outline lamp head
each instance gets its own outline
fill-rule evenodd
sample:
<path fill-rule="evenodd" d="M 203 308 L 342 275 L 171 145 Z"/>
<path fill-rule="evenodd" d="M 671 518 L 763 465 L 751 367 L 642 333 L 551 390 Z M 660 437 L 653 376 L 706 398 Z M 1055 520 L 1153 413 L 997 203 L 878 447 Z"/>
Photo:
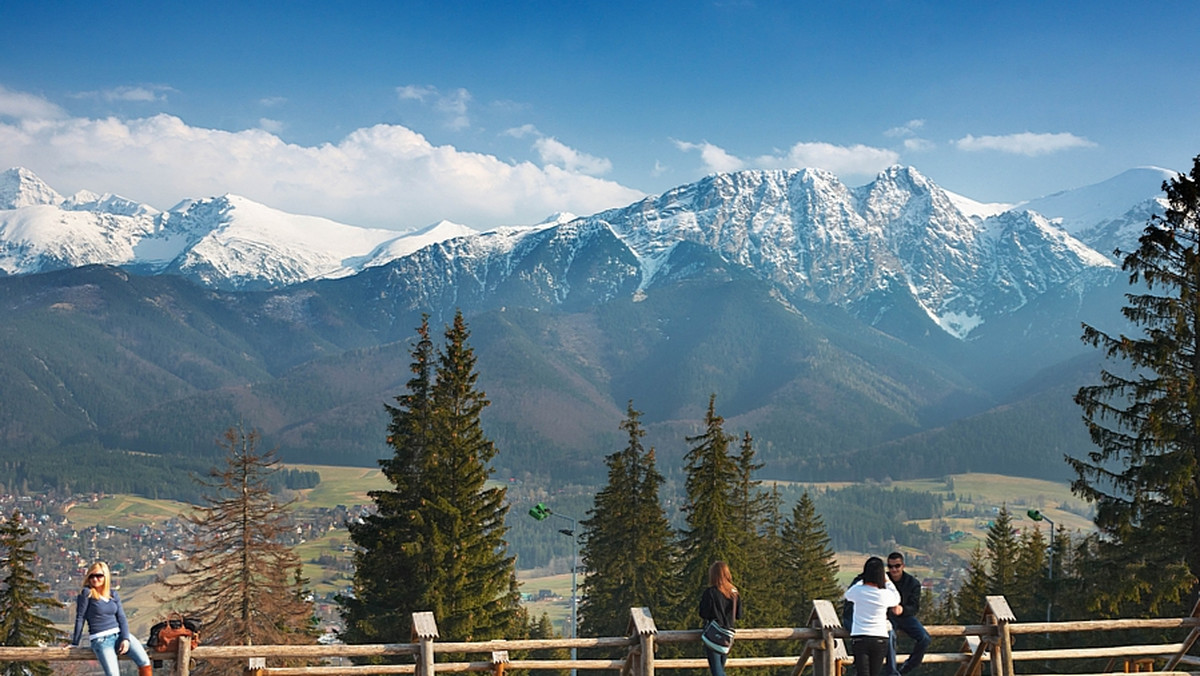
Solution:
<path fill-rule="evenodd" d="M 529 511 L 529 515 L 536 520 L 541 521 L 546 519 L 551 513 L 549 509 L 542 503 L 536 503 Z"/>
<path fill-rule="evenodd" d="M 1026 515 L 1034 521 L 1043 521 L 1044 517 L 1038 509 L 1029 509 Z"/>

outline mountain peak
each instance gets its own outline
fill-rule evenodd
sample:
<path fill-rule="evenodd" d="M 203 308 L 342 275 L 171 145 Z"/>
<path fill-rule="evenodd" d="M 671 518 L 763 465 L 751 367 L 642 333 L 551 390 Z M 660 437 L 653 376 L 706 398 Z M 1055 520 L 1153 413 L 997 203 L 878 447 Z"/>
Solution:
<path fill-rule="evenodd" d="M 57 205 L 63 201 L 63 197 L 32 172 L 22 167 L 14 167 L 0 174 L 0 209 L 15 209 L 29 206 L 46 205 Z"/>
<path fill-rule="evenodd" d="M 1177 176 L 1176 172 L 1157 167 L 1138 167 L 1124 172 L 1102 182 L 1074 189 L 1062 191 L 1017 205 L 1019 209 L 1032 210 L 1059 222 L 1064 229 L 1073 234 L 1077 234 L 1099 223 L 1115 219 L 1129 211 L 1131 207 L 1162 196 L 1162 183 Z"/>

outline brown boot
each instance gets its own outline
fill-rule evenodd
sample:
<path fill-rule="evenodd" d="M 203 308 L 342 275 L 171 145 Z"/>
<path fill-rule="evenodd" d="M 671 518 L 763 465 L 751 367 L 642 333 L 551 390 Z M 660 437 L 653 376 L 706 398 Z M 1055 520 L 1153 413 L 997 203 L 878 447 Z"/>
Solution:
<path fill-rule="evenodd" d="M 152 663 L 151 665 L 141 666 L 138 667 L 138 676 L 153 676 L 153 668 Z"/>

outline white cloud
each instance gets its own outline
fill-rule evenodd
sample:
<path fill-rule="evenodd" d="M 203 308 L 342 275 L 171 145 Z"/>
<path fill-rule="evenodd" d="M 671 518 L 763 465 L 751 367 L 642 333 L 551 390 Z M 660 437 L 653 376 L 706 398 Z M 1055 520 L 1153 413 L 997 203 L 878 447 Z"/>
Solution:
<path fill-rule="evenodd" d="M 1037 133 L 1026 132 L 1001 136 L 967 136 L 954 142 L 960 150 L 969 151 L 990 150 L 1033 157 L 1076 148 L 1095 147 L 1097 144 L 1085 138 L 1068 133 Z"/>
<path fill-rule="evenodd" d="M 285 126 L 283 122 L 265 117 L 264 118 L 260 118 L 258 128 L 264 131 L 274 134 L 279 134 L 284 130 Z"/>
<path fill-rule="evenodd" d="M 122 87 L 102 92 L 105 99 L 111 101 L 135 101 L 142 102 L 165 101 L 166 97 L 164 92 L 165 88 L 149 88 L 148 87 Z"/>
<path fill-rule="evenodd" d="M 274 107 L 285 104 L 288 100 L 286 97 L 278 96 L 270 96 L 259 99 L 259 104 L 265 107 Z"/>
<path fill-rule="evenodd" d="M 520 139 L 532 136 L 539 138 L 543 136 L 539 130 L 533 124 L 526 124 L 519 127 L 511 128 L 503 132 L 503 135 Z"/>
<path fill-rule="evenodd" d="M 448 95 L 440 97 L 437 102 L 436 107 L 439 111 L 447 115 L 449 126 L 454 129 L 463 129 L 471 126 L 467 111 L 468 104 L 472 97 L 466 89 L 461 88 Z"/>
<path fill-rule="evenodd" d="M 918 131 L 924 126 L 926 120 L 920 119 L 914 119 L 898 127 L 895 127 L 884 132 L 884 135 L 890 137 L 908 137 L 916 135 Z"/>
<path fill-rule="evenodd" d="M 592 156 L 569 147 L 555 139 L 550 137 L 543 137 L 534 142 L 534 148 L 543 163 L 558 165 L 569 171 L 576 172 L 592 176 L 602 175 L 612 170 L 612 164 L 608 159 Z"/>
<path fill-rule="evenodd" d="M 899 161 L 899 155 L 893 151 L 861 145 L 841 146 L 825 143 L 798 142 L 787 151 L 746 159 L 740 158 L 715 145 L 706 142 L 698 143 L 673 141 L 679 149 L 686 152 L 698 150 L 708 171 L 717 172 L 735 171 L 748 168 L 767 169 L 808 168 L 820 168 L 841 176 L 850 175 L 873 175 Z"/>
<path fill-rule="evenodd" d="M 568 171 L 593 176 L 604 175 L 612 170 L 612 162 L 606 158 L 596 157 L 573 148 L 552 137 L 548 137 L 531 124 L 527 124 L 505 130 L 501 135 L 519 139 L 534 137 L 532 148 L 544 164 L 556 165 Z"/>
<path fill-rule="evenodd" d="M 415 100 L 424 104 L 429 103 L 433 108 L 444 116 L 448 127 L 458 130 L 467 128 L 471 125 L 468 113 L 468 105 L 473 98 L 467 89 L 460 88 L 448 93 L 442 93 L 437 88 L 430 86 L 423 86 L 409 85 L 396 88 L 398 97 L 402 100 Z"/>
<path fill-rule="evenodd" d="M 914 152 L 926 152 L 934 150 L 936 148 L 936 144 L 932 141 L 922 138 L 908 138 L 903 141 L 903 145 L 906 150 Z"/>
<path fill-rule="evenodd" d="M 415 100 L 424 102 L 427 97 L 436 95 L 436 89 L 429 86 L 419 86 L 409 85 L 407 86 L 397 87 L 397 95 L 403 100 Z"/>
<path fill-rule="evenodd" d="M 72 98 L 83 99 L 95 99 L 110 102 L 163 102 L 167 100 L 167 94 L 176 90 L 170 87 L 162 85 L 153 85 L 151 86 L 122 86 L 100 91 L 86 91 L 73 94 Z"/>
<path fill-rule="evenodd" d="M 465 151 L 448 145 L 434 146 L 422 135 L 403 126 L 382 124 L 354 131 L 339 142 L 312 146 L 289 144 L 264 128 L 232 132 L 190 126 L 177 117 L 163 114 L 134 120 L 65 118 L 59 108 L 35 96 L 0 89 L 0 167 L 26 166 L 65 195 L 82 189 L 119 194 L 166 209 L 183 199 L 234 193 L 292 213 L 318 215 L 363 226 L 411 229 L 444 219 L 484 228 L 505 224 L 535 223 L 553 212 L 589 213 L 634 202 L 645 194 L 616 183 L 583 174 L 607 162 L 579 153 L 572 155 L 564 145 L 558 150 L 563 166 L 504 161 L 492 155 Z"/>
<path fill-rule="evenodd" d="M 708 142 L 694 143 L 674 140 L 676 147 L 685 152 L 696 150 L 700 153 L 701 159 L 709 172 L 728 172 L 737 171 L 745 168 L 745 162 L 721 148 Z"/>
<path fill-rule="evenodd" d="M 899 162 L 899 155 L 891 150 L 857 144 L 853 146 L 841 146 L 819 142 L 803 142 L 795 144 L 784 156 L 765 156 L 758 159 L 755 164 L 767 168 L 810 167 L 824 169 L 840 176 L 853 175 L 873 175 Z"/>
<path fill-rule="evenodd" d="M 66 117 L 66 112 L 60 107 L 42 98 L 27 93 L 11 91 L 0 85 L 0 118 L 10 118 L 22 120 L 52 120 Z"/>

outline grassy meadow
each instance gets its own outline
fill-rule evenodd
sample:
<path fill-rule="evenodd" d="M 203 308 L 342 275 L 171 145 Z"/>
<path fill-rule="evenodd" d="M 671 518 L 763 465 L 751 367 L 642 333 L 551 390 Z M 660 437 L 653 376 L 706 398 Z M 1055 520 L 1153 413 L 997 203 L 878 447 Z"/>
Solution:
<path fill-rule="evenodd" d="M 1018 527 L 1033 526 L 1025 512 L 1033 507 L 1070 531 L 1085 531 L 1091 528 L 1085 504 L 1071 494 L 1066 483 L 988 474 L 965 474 L 936 479 L 895 482 L 894 487 L 941 495 L 945 502 L 944 516 L 937 525 L 929 520 L 913 522 L 927 530 L 944 525 L 965 535 L 950 546 L 950 551 L 965 558 L 984 538 L 990 519 L 978 516 L 980 511 L 989 514 L 1006 504 Z M 390 487 L 380 469 L 307 465 L 288 465 L 296 469 L 319 471 L 322 480 L 316 488 L 292 492 L 293 509 L 302 510 L 369 504 L 368 491 Z M 311 588 L 320 595 L 344 591 L 351 585 L 352 561 L 348 534 L 339 527 L 296 546 Z M 77 526 L 106 525 L 133 527 L 174 517 L 190 508 L 186 504 L 124 495 L 107 497 L 94 503 L 74 505 L 68 516 Z M 545 612 L 560 631 L 570 612 L 571 578 L 569 573 L 548 575 L 543 571 L 520 571 L 518 575 L 531 617 L 538 618 Z M 125 601 L 135 627 L 148 627 L 161 612 L 161 589 L 153 582 L 155 573 L 143 573 L 127 577 Z M 837 552 L 842 581 L 849 582 L 867 554 L 863 552 Z M 804 489 L 815 492 L 845 484 L 803 484 Z M 930 572 L 912 565 L 913 573 L 922 576 Z M 954 516 L 960 512 L 974 512 L 973 516 Z"/>

